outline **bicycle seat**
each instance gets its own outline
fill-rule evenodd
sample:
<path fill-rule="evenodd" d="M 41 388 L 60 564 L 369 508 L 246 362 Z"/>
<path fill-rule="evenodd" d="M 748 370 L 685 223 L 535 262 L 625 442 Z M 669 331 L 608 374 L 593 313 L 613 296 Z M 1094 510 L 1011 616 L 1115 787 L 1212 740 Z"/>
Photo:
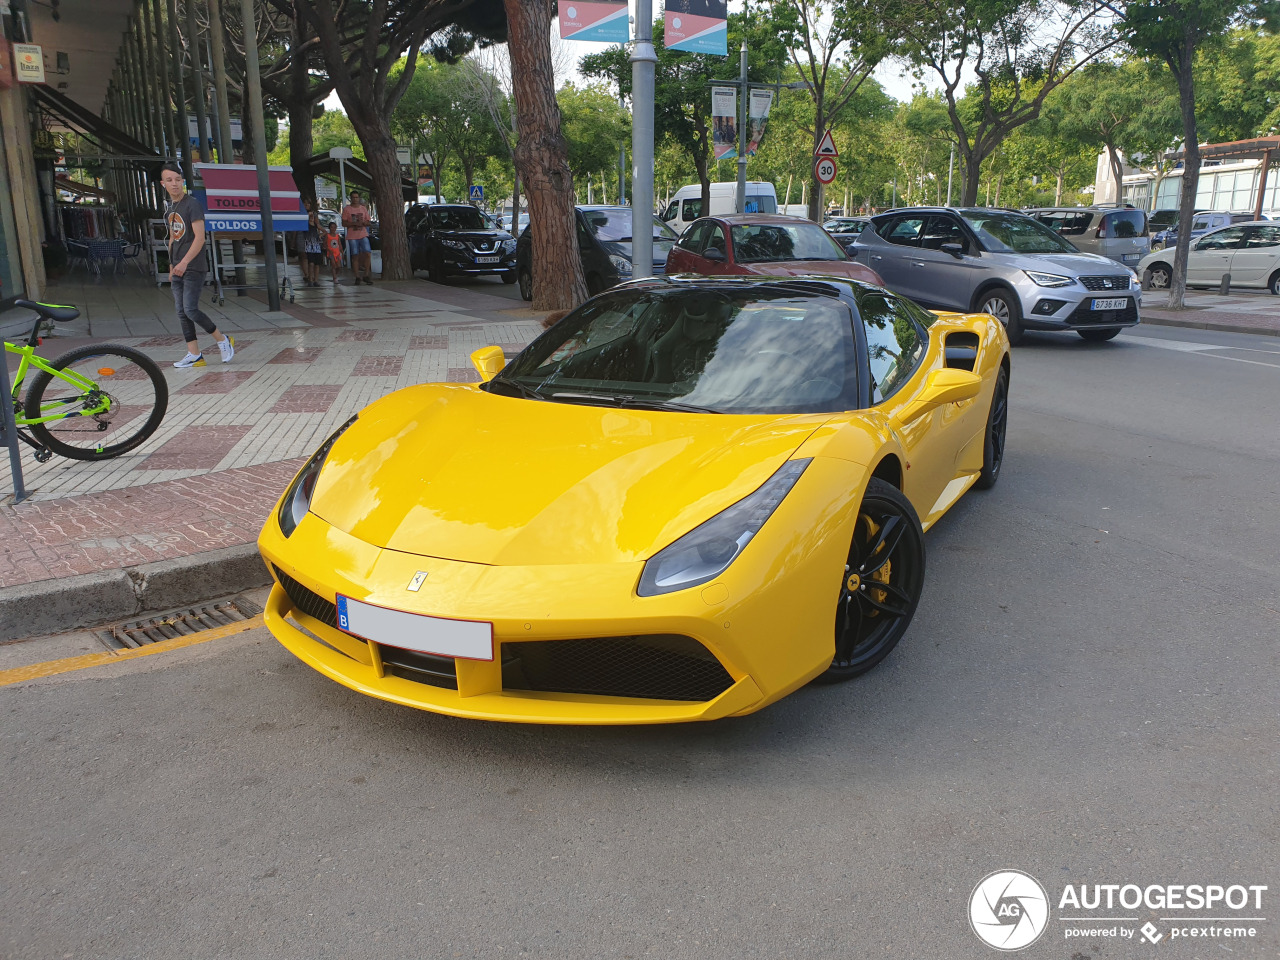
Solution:
<path fill-rule="evenodd" d="M 79 310 L 73 306 L 47 304 L 20 299 L 15 301 L 15 306 L 32 310 L 39 314 L 42 318 L 63 322 L 74 320 L 79 316 Z"/>

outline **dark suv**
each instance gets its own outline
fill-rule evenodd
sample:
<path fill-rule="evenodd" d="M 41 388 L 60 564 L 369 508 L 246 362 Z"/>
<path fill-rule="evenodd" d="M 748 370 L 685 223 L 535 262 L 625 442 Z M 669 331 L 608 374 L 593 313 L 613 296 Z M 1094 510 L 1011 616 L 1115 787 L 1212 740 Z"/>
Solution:
<path fill-rule="evenodd" d="M 415 270 L 427 269 L 431 280 L 441 282 L 453 276 L 499 275 L 505 283 L 514 283 L 516 279 L 515 239 L 507 231 L 492 228 L 477 208 L 466 204 L 425 205 L 418 215 L 409 234 L 410 266 Z"/>

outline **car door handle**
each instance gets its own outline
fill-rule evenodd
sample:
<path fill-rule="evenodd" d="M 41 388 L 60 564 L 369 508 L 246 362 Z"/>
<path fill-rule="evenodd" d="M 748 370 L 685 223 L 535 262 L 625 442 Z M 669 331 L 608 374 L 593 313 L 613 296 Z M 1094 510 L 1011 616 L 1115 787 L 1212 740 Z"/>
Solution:
<path fill-rule="evenodd" d="M 883 256 L 882 255 L 878 255 L 872 254 L 871 257 L 872 260 L 883 260 Z"/>

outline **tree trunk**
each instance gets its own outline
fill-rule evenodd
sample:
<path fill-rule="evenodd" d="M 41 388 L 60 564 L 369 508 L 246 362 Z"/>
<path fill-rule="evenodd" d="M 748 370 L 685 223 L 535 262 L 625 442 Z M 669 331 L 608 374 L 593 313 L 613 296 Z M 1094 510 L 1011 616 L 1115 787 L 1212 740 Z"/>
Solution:
<path fill-rule="evenodd" d="M 517 171 L 514 178 L 512 198 L 512 213 L 509 232 L 515 237 L 519 237 L 520 191 L 520 178 Z"/>
<path fill-rule="evenodd" d="M 1061 199 L 1063 190 L 1064 176 L 1065 171 L 1061 164 L 1056 171 L 1056 178 L 1055 197 L 1054 206 L 1061 206 Z"/>
<path fill-rule="evenodd" d="M 985 158 L 976 151 L 977 150 L 962 150 L 962 155 L 964 174 L 964 182 L 961 206 L 971 206 L 976 205 L 980 186 L 981 164 Z"/>
<path fill-rule="evenodd" d="M 1123 204 L 1123 165 L 1117 148 L 1111 143 L 1103 143 L 1107 151 L 1110 168 L 1116 184 L 1116 195 L 1114 199 L 1117 204 Z"/>
<path fill-rule="evenodd" d="M 360 131 L 372 182 L 372 191 L 379 214 L 379 224 L 383 280 L 406 280 L 414 278 L 409 259 L 407 232 L 402 214 L 401 171 L 394 141 L 385 118 L 380 118 L 373 124 L 364 124 L 366 131 Z"/>
<path fill-rule="evenodd" d="M 577 240 L 572 175 L 567 162 L 567 144 L 561 132 L 561 117 L 555 98 L 555 80 L 549 39 L 554 0 L 503 0 L 509 24 L 509 42 L 519 138 L 515 150 L 516 169 L 524 181 L 530 212 L 532 249 L 534 309 L 549 311 L 571 309 L 586 299 L 587 292 Z"/>
<path fill-rule="evenodd" d="M 1184 137 L 1184 164 L 1173 275 L 1168 300 L 1169 309 L 1183 310 L 1186 287 L 1186 275 L 1191 237 L 1191 225 L 1194 215 L 1201 161 L 1195 113 L 1195 92 L 1193 71 L 1194 43 L 1185 42 L 1180 53 L 1179 69 L 1173 70 L 1178 80 Z"/>
<path fill-rule="evenodd" d="M 807 210 L 807 216 L 810 221 L 820 222 L 821 213 L 825 191 L 824 186 L 816 177 L 816 164 L 811 169 L 812 187 Z M 823 117 L 822 104 L 819 99 L 815 103 L 815 117 L 813 147 L 811 153 L 815 153 L 826 132 L 826 124 Z"/>
<path fill-rule="evenodd" d="M 297 173 L 313 153 L 312 105 L 310 101 L 295 101 L 289 102 L 289 137 L 290 161 L 295 173 L 295 180 L 304 200 L 316 202 L 314 178 L 307 176 L 298 177 Z"/>

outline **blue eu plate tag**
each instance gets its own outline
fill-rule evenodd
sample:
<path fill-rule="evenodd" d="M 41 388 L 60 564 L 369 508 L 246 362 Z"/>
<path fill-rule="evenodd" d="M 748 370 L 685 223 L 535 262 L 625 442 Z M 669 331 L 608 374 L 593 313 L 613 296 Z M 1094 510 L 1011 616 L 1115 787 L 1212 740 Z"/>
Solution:
<path fill-rule="evenodd" d="M 345 631 L 349 630 L 349 622 L 347 606 L 347 597 L 340 595 L 336 596 L 337 618 L 339 628 Z"/>

